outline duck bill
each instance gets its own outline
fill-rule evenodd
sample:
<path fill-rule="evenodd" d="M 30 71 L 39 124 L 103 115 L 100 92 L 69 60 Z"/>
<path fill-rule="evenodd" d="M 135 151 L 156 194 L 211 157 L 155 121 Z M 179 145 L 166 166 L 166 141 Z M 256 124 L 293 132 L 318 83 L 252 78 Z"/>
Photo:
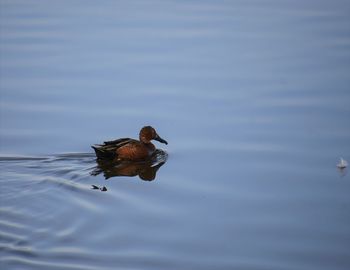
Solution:
<path fill-rule="evenodd" d="M 169 143 L 167 141 L 163 139 L 158 135 L 153 139 L 157 141 L 158 141 L 167 145 Z"/>

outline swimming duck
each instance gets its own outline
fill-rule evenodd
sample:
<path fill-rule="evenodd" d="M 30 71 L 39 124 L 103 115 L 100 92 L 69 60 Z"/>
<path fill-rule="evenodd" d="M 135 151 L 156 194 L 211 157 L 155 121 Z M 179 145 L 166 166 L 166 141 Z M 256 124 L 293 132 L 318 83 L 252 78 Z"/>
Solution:
<path fill-rule="evenodd" d="M 164 144 L 168 144 L 166 140 L 162 139 L 157 133 L 153 127 L 149 126 L 144 126 L 140 131 L 139 136 L 139 140 L 132 139 L 128 138 L 123 138 L 111 141 L 106 141 L 102 144 L 94 145 L 92 147 L 95 151 L 96 155 L 98 159 L 112 160 L 123 161 L 121 160 L 138 161 L 147 160 L 155 152 L 156 148 L 151 142 L 151 140 L 156 140 Z"/>

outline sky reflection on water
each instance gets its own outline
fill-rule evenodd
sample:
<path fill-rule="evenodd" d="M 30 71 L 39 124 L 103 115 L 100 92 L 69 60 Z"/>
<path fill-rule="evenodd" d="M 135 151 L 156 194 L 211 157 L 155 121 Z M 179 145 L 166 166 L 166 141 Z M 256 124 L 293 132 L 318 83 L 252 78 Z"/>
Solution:
<path fill-rule="evenodd" d="M 0 265 L 7 269 L 310 269 L 348 270 L 350 265 L 349 173 L 337 171 L 336 165 L 340 157 L 350 161 L 350 91 L 350 50 L 350 3 L 341 0 L 331 1 L 129 1 L 22 1 L 16 0 L 0 2 L 0 181 Z M 153 125 L 169 143 L 164 149 L 169 155 L 167 162 L 157 172 L 156 181 L 139 181 L 138 177 L 117 176 L 106 181 L 102 172 L 97 176 L 90 175 L 97 165 L 90 144 L 122 137 L 137 138 L 139 129 L 145 125 Z M 106 186 L 109 192 L 95 192 L 90 185 Z"/>

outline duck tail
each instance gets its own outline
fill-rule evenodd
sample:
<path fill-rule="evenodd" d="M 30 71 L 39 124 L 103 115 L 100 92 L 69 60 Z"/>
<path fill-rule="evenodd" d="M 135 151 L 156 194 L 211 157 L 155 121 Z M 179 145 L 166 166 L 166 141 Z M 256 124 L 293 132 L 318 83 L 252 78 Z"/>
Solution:
<path fill-rule="evenodd" d="M 113 151 L 108 151 L 104 149 L 101 147 L 95 146 L 91 146 L 94 150 L 97 158 L 100 159 L 113 159 L 117 156 L 116 155 Z"/>

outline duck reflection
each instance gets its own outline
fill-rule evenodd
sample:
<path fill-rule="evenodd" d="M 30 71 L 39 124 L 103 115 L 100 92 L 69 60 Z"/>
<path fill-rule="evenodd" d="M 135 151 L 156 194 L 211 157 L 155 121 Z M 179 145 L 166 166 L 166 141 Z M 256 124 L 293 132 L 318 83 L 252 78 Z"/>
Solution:
<path fill-rule="evenodd" d="M 113 177 L 122 177 L 120 176 L 129 177 L 133 177 L 138 176 L 142 180 L 147 181 L 151 181 L 155 180 L 157 172 L 160 167 L 164 165 L 167 159 L 167 153 L 161 150 L 157 149 L 155 153 L 147 160 L 141 162 L 123 161 L 115 161 L 99 159 L 96 159 L 97 166 L 92 170 L 91 175 L 95 176 L 103 174 L 106 180 Z"/>

